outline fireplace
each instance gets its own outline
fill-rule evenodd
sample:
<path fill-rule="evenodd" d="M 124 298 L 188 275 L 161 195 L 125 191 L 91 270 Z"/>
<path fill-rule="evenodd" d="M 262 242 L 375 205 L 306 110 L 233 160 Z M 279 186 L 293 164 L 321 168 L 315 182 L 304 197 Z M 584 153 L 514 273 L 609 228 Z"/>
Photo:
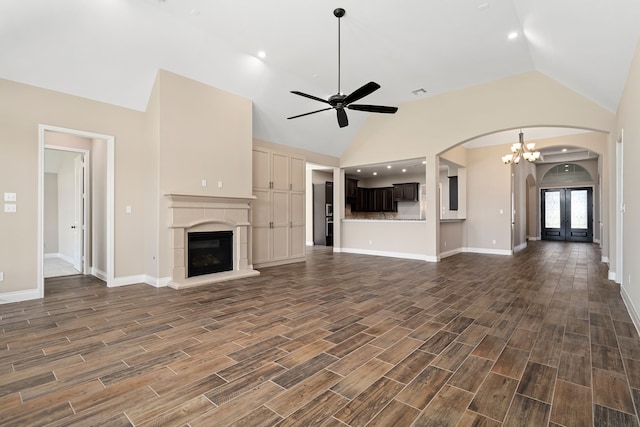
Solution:
<path fill-rule="evenodd" d="M 250 262 L 251 214 L 251 204 L 255 197 L 227 197 L 181 194 L 167 194 L 169 201 L 169 211 L 171 276 L 167 282 L 167 286 L 177 289 L 181 289 L 210 284 L 233 279 L 237 279 L 259 275 L 258 271 L 254 270 Z"/>
<path fill-rule="evenodd" d="M 192 232 L 188 233 L 187 259 L 187 276 L 190 277 L 233 270 L 233 231 L 216 231 L 214 232 Z"/>

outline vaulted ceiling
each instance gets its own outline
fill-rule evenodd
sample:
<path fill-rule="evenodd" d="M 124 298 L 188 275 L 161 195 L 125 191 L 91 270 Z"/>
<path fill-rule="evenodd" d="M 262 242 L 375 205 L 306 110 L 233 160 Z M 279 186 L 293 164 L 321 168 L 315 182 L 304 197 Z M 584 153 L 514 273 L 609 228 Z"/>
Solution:
<path fill-rule="evenodd" d="M 640 32 L 640 0 L 410 0 L 399 2 L 376 0 L 57 0 L 1 0 L 0 5 L 0 77 L 142 111 L 146 108 L 157 69 L 162 68 L 251 99 L 254 103 L 254 137 L 339 157 L 370 113 L 349 111 L 350 126 L 339 129 L 332 110 L 289 121 L 286 117 L 323 108 L 321 103 L 289 93 L 296 89 L 325 99 L 337 92 L 337 21 L 332 12 L 338 6 L 347 10 L 342 22 L 342 91 L 348 93 L 372 80 L 383 87 L 365 99 L 367 104 L 399 105 L 408 102 L 534 70 L 545 74 L 611 111 L 616 111 Z M 257 56 L 260 50 L 267 54 L 262 60 Z M 507 37 L 517 31 L 516 39 Z"/>

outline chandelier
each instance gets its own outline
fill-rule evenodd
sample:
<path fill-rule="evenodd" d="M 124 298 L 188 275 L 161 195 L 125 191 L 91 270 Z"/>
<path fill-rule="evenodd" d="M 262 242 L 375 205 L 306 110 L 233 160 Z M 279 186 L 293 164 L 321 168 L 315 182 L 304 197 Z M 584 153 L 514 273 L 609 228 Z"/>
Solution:
<path fill-rule="evenodd" d="M 530 162 L 534 162 L 540 158 L 541 153 L 538 151 L 534 151 L 535 143 L 529 143 L 525 144 L 523 134 L 520 130 L 519 137 L 519 142 L 512 144 L 511 149 L 512 153 L 510 153 L 502 157 L 502 161 L 506 164 L 512 164 L 510 163 L 518 164 L 522 158 Z"/>

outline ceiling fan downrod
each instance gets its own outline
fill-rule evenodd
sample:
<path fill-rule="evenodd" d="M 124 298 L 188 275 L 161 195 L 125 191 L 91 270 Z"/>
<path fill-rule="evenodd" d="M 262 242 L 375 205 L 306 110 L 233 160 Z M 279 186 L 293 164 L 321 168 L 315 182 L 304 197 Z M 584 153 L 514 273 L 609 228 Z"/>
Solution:
<path fill-rule="evenodd" d="M 333 13 L 338 19 L 338 94 L 342 94 L 341 89 L 341 29 L 340 20 L 346 13 L 345 9 L 341 8 L 336 8 Z"/>

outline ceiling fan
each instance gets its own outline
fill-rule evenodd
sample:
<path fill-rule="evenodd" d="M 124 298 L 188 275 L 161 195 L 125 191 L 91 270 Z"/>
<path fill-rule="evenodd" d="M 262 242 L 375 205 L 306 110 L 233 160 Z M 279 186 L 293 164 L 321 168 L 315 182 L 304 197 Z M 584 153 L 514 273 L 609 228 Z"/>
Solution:
<path fill-rule="evenodd" d="M 298 91 L 291 91 L 291 93 L 321 102 L 329 105 L 329 107 L 314 111 L 290 117 L 287 119 L 293 119 L 328 110 L 335 109 L 337 114 L 337 120 L 340 128 L 348 126 L 348 119 L 345 108 L 352 110 L 380 113 L 393 114 L 397 112 L 397 107 L 375 105 L 357 104 L 351 104 L 365 97 L 380 88 L 380 85 L 374 82 L 369 82 L 348 95 L 343 94 L 340 89 L 340 20 L 345 14 L 344 8 L 337 8 L 332 12 L 338 19 L 338 93 L 329 97 L 327 100 Z"/>

